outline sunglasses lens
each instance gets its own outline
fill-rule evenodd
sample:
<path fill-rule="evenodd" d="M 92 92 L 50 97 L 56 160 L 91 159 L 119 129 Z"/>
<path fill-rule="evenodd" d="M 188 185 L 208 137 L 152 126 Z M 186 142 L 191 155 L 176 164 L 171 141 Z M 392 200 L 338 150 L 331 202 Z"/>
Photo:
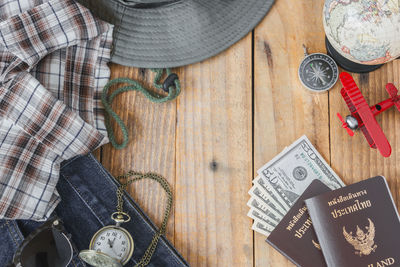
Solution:
<path fill-rule="evenodd" d="M 73 254 L 72 246 L 70 242 L 66 236 L 62 232 L 57 229 L 53 228 L 47 228 L 32 238 L 29 242 L 23 249 L 21 253 L 21 262 L 23 267 L 64 267 L 68 265 L 72 258 Z"/>

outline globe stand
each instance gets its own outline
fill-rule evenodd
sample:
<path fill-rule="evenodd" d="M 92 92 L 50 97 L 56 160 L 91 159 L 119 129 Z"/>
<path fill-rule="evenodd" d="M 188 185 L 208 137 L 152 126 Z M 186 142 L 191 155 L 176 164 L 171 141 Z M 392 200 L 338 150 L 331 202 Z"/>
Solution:
<path fill-rule="evenodd" d="M 377 65 L 367 65 L 359 64 L 349 60 L 338 53 L 333 47 L 330 43 L 326 37 L 325 39 L 325 43 L 328 55 L 332 57 L 337 64 L 339 66 L 345 70 L 349 72 L 356 73 L 366 73 L 371 72 L 383 66 L 383 64 Z"/>

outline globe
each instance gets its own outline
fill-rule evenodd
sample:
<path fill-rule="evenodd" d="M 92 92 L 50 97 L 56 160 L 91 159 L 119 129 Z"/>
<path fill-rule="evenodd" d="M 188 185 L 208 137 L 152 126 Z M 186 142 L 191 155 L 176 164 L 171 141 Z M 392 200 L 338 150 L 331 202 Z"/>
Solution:
<path fill-rule="evenodd" d="M 353 62 L 365 65 L 376 65 L 385 63 L 395 59 L 400 56 L 400 9 L 398 0 L 326 0 L 324 5 L 323 16 L 323 21 L 325 32 L 330 44 L 340 55 Z"/>

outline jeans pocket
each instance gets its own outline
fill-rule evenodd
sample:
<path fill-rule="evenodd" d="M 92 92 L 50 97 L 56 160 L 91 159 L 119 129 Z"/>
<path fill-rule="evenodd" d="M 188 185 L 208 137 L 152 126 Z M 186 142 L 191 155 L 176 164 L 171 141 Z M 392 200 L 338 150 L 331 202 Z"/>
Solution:
<path fill-rule="evenodd" d="M 62 164 L 60 179 L 57 188 L 62 200 L 59 206 L 56 210 L 60 217 L 63 218 L 66 225 L 72 233 L 78 233 L 79 242 L 75 241 L 80 249 L 88 249 L 89 244 L 92 237 L 95 232 L 106 225 L 115 224 L 109 216 L 116 211 L 118 182 L 108 173 L 100 163 L 96 161 L 92 155 L 87 155 Z M 131 221 L 122 225 L 133 237 L 135 244 L 135 249 L 132 257 L 126 266 L 134 266 L 142 258 L 151 242 L 157 230 L 157 228 L 127 193 L 124 196 L 123 210 L 131 216 Z M 189 266 L 164 236 L 162 236 L 148 266 Z"/>

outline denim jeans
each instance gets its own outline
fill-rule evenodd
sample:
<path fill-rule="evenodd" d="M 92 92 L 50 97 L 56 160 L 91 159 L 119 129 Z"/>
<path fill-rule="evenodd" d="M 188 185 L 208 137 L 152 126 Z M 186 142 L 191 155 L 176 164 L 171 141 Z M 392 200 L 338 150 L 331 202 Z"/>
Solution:
<path fill-rule="evenodd" d="M 62 199 L 55 211 L 55 215 L 61 218 L 74 246 L 74 257 L 69 266 L 88 266 L 77 257 L 80 250 L 88 249 L 90 241 L 94 233 L 102 227 L 116 223 L 110 217 L 116 208 L 116 191 L 118 187 L 118 183 L 91 154 L 69 160 L 62 164 L 59 181 L 57 185 L 57 189 Z M 126 266 L 133 266 L 140 260 L 151 241 L 156 230 L 154 225 L 128 194 L 124 196 L 124 209 L 131 217 L 131 221 L 122 225 L 133 237 L 135 244 L 133 256 Z M 10 263 L 15 252 L 20 244 L 27 235 L 43 223 L 42 222 L 28 221 L 22 221 L 0 220 L 0 267 L 6 266 Z M 159 241 L 157 248 L 148 266 L 189 266 L 164 236 Z"/>

